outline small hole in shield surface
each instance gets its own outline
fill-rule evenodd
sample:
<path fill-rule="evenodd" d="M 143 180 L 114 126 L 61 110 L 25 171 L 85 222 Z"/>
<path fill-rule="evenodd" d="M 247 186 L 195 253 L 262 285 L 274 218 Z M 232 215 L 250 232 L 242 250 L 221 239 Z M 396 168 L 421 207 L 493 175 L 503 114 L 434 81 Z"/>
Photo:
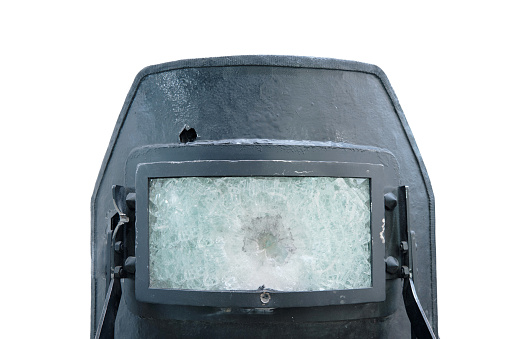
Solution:
<path fill-rule="evenodd" d="M 181 132 L 179 136 L 181 144 L 182 143 L 192 142 L 197 139 L 197 134 L 194 128 L 192 128 L 186 125 Z"/>

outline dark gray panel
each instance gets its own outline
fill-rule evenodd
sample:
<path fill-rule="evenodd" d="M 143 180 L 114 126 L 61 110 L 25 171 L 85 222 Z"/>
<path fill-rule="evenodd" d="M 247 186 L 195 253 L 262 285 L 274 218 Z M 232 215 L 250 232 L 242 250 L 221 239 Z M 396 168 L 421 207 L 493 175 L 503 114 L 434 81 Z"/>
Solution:
<path fill-rule="evenodd" d="M 401 176 L 399 184 L 409 186 L 412 193 L 410 223 L 417 236 L 418 250 L 415 255 L 418 270 L 413 277 L 425 311 L 437 333 L 435 246 L 434 241 L 434 198 L 425 168 L 412 135 L 393 91 L 383 72 L 375 66 L 340 60 L 295 57 L 249 56 L 178 61 L 146 68 L 136 78 L 119 117 L 98 178 L 92 199 L 92 335 L 102 308 L 107 287 L 106 255 L 106 233 L 113 210 L 111 199 L 111 185 L 124 183 L 130 176 L 123 170 L 130 153 L 136 148 L 142 153 L 145 145 L 179 143 L 179 134 L 185 124 L 196 129 L 198 136 L 197 142 L 208 140 L 241 139 L 309 140 L 342 144 L 363 145 L 389 150 L 396 157 Z M 408 329 L 408 321 L 402 318 L 400 327 Z M 403 309 L 400 302 L 399 313 Z"/>

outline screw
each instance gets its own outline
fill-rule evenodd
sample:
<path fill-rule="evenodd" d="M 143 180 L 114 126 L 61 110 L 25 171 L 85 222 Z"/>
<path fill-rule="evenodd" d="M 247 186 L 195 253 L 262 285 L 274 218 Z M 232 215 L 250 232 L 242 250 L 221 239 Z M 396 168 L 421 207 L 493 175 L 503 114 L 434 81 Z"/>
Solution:
<path fill-rule="evenodd" d="M 260 294 L 260 299 L 263 304 L 267 304 L 270 300 L 271 298 L 269 293 L 268 292 L 264 292 Z"/>

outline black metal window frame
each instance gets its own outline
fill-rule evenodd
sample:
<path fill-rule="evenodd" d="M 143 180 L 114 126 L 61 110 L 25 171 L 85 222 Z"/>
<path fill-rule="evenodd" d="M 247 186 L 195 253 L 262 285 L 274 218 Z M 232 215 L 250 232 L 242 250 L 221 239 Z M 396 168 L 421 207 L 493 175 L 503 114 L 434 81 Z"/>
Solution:
<path fill-rule="evenodd" d="M 385 249 L 383 238 L 380 234 L 384 226 L 384 168 L 383 164 L 324 161 L 251 160 L 196 160 L 192 161 L 177 161 L 142 163 L 137 166 L 135 181 L 136 197 L 136 259 L 135 292 L 137 300 L 150 303 L 176 305 L 225 307 L 266 308 L 303 307 L 379 302 L 385 300 L 385 265 L 384 261 Z M 371 210 L 371 252 L 372 286 L 368 288 L 318 291 L 279 291 L 275 290 L 221 291 L 163 289 L 149 288 L 149 179 L 180 177 L 236 177 L 264 176 L 301 177 L 329 177 L 366 178 L 370 179 Z"/>

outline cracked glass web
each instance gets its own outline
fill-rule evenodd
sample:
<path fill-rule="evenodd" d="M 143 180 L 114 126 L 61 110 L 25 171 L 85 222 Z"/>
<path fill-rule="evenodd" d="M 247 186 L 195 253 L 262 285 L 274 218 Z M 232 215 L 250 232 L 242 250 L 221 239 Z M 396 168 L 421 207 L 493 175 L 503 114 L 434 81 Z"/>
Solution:
<path fill-rule="evenodd" d="M 367 288 L 372 286 L 371 270 L 370 191 L 369 179 L 320 177 L 183 177 L 149 179 L 149 258 L 150 288 L 205 290 L 255 290 L 262 286 L 267 289 L 286 291 L 313 291 Z"/>

